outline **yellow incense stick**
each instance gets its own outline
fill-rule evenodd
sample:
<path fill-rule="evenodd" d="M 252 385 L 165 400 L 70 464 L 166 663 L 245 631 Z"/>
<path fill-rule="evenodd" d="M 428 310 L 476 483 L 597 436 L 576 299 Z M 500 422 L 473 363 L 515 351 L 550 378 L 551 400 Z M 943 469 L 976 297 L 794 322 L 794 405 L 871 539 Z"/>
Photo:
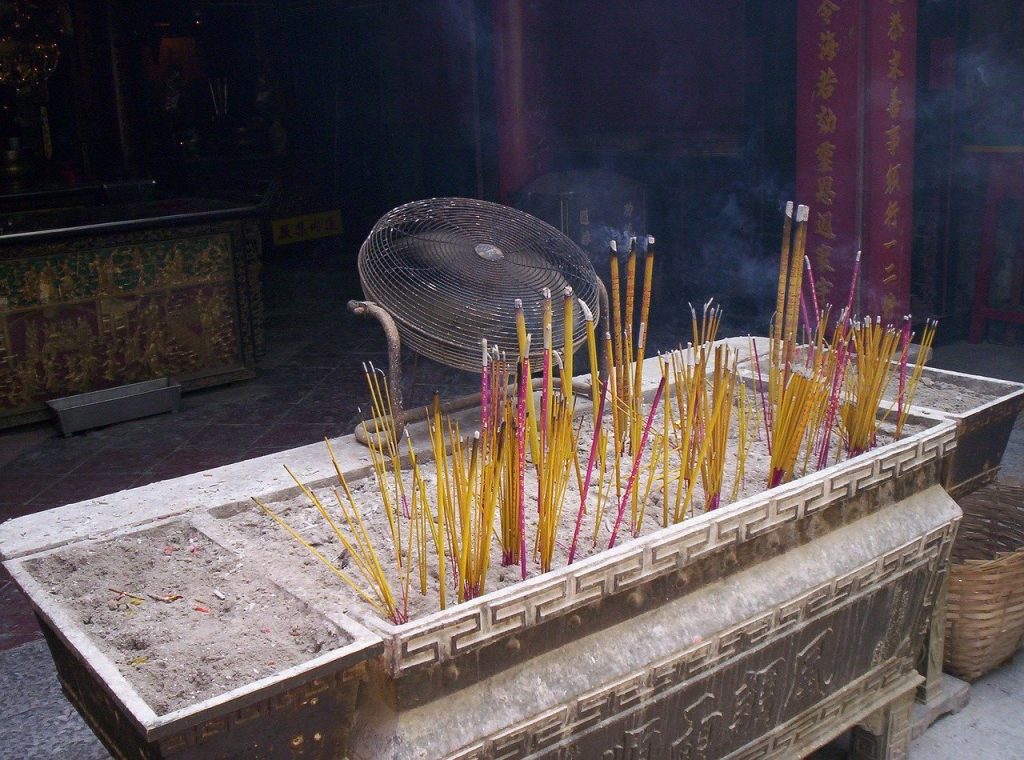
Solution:
<path fill-rule="evenodd" d="M 634 338 L 634 315 L 636 280 L 637 252 L 637 241 L 634 236 L 630 242 L 630 246 L 627 259 L 625 300 L 625 322 L 626 340 L 631 344 Z"/>
<path fill-rule="evenodd" d="M 799 314 L 799 305 L 802 288 L 803 262 L 806 243 L 809 208 L 804 205 L 798 205 L 795 217 L 796 225 L 790 269 L 784 331 L 785 361 L 791 361 L 793 351 L 797 337 L 797 329 Z"/>
<path fill-rule="evenodd" d="M 919 347 L 913 371 L 908 381 L 902 410 L 898 417 L 895 432 L 895 439 L 902 438 L 903 429 L 916 393 L 917 387 L 930 354 L 937 327 L 937 321 L 929 319 L 926 324 Z"/>
<path fill-rule="evenodd" d="M 780 257 L 776 306 L 772 336 L 773 340 L 772 345 L 773 362 L 778 363 L 781 358 L 775 355 L 780 349 L 781 344 L 785 312 L 787 275 L 790 269 L 790 253 L 794 205 L 792 201 L 786 202 Z"/>
<path fill-rule="evenodd" d="M 534 462 L 539 461 L 539 436 L 535 401 L 532 388 L 528 388 L 526 394 L 527 416 L 529 433 L 528 437 L 531 455 Z M 520 358 L 528 365 L 527 378 L 529 375 L 530 337 L 527 332 L 523 304 L 521 299 L 515 299 L 514 305 L 515 309 Z"/>
<path fill-rule="evenodd" d="M 672 395 L 668 393 L 663 405 L 663 418 L 662 453 L 662 527 L 668 528 L 669 524 L 669 443 L 671 434 L 673 430 L 672 407 Z M 662 358 L 660 365 L 662 375 L 667 387 L 669 380 L 669 363 Z"/>
<path fill-rule="evenodd" d="M 262 511 L 274 520 L 305 548 L 319 560 L 333 573 L 349 586 L 354 593 L 373 607 L 384 617 L 389 617 L 389 610 L 377 599 L 373 598 L 359 587 L 351 578 L 304 539 L 279 516 L 257 498 L 253 497 L 253 501 L 260 507 Z"/>
<path fill-rule="evenodd" d="M 597 406 L 596 402 L 600 389 L 599 377 L 600 373 L 598 362 L 597 346 L 594 315 L 584 300 L 580 299 L 579 304 L 584 316 L 588 351 L 588 356 L 591 378 L 591 398 L 593 402 L 592 407 L 594 418 L 594 427 L 597 428 Z"/>
<path fill-rule="evenodd" d="M 622 356 L 621 336 L 623 327 L 622 323 L 620 269 L 616 241 L 612 239 L 609 244 L 610 250 L 609 255 L 610 277 L 611 317 L 611 332 L 614 343 L 613 364 L 617 367 L 621 364 Z"/>

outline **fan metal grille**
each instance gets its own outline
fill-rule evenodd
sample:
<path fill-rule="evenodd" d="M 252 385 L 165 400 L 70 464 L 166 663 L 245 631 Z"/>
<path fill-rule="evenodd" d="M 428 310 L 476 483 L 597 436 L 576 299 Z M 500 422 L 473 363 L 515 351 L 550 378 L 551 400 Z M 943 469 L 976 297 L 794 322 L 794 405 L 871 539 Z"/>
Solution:
<path fill-rule="evenodd" d="M 517 351 L 514 299 L 522 299 L 528 332 L 532 333 L 531 360 L 541 357 L 543 288 L 551 289 L 553 300 L 552 334 L 556 349 L 564 345 L 564 310 L 562 294 L 568 284 L 577 298 L 585 301 L 597 320 L 599 315 L 597 275 L 585 253 L 565 235 L 539 219 L 512 208 L 478 200 L 459 198 L 437 198 L 405 204 L 389 212 L 377 223 L 360 249 L 358 265 L 364 294 L 392 314 L 403 340 L 414 350 L 446 365 L 470 371 L 481 371 L 481 338 L 513 356 Z M 573 343 L 577 348 L 585 339 L 585 325 L 579 303 L 574 304 Z"/>

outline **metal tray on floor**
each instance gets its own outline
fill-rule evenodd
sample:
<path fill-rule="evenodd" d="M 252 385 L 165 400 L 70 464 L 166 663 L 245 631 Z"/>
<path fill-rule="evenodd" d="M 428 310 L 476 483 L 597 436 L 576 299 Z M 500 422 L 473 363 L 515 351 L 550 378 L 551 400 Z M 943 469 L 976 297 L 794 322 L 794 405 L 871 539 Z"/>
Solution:
<path fill-rule="evenodd" d="M 46 402 L 56 416 L 59 427 L 64 436 L 68 436 L 80 431 L 170 411 L 177 411 L 180 405 L 181 386 L 167 377 L 136 383 L 54 399 Z"/>

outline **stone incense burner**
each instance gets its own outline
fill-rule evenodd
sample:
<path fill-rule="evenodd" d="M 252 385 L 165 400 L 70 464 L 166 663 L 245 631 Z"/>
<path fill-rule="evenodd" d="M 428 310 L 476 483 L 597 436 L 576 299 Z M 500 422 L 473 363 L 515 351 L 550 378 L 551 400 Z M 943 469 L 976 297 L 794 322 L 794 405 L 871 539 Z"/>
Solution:
<path fill-rule="evenodd" d="M 322 445 L 312 445 L 20 518 L 0 526 L 0 555 L 39 616 L 65 691 L 108 748 L 118 757 L 511 758 L 515 757 L 630 758 L 798 757 L 857 725 L 853 751 L 864 757 L 905 757 L 914 693 L 924 679 L 916 668 L 944 578 L 961 511 L 946 491 L 960 492 L 993 476 L 1024 395 L 1024 386 L 927 369 L 934 382 L 971 389 L 973 407 L 950 413 L 938 405 L 912 409 L 921 431 L 800 479 L 530 579 L 396 627 L 372 616 L 340 614 L 276 584 L 273 563 L 252 563 L 223 519 L 259 496 L 269 502 L 297 492 L 281 465 L 288 463 L 307 484 L 327 483 L 335 474 Z M 164 708 L 132 682 L 135 665 L 114 655 L 70 604 L 69 590 L 47 581 L 40 569 L 55 561 L 88 569 L 89 557 L 177 535 L 188 540 L 168 547 L 208 558 L 202 568 L 182 561 L 178 583 L 198 590 L 213 572 L 224 573 L 190 612 L 217 605 L 220 597 L 252 598 L 258 588 L 266 599 L 247 613 L 303 620 L 302 629 L 323 631 L 318 650 L 280 667 L 258 663 L 251 681 Z M 347 479 L 355 480 L 371 472 L 366 450 L 348 435 L 332 443 Z M 132 621 L 166 600 L 117 598 Z M 194 657 L 204 653 L 197 622 Z"/>

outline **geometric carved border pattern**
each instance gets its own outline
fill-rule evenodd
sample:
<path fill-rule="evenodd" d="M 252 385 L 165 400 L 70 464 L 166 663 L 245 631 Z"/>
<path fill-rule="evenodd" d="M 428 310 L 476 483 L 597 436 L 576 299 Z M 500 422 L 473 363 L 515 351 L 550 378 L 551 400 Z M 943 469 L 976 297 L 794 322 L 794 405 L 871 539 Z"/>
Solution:
<path fill-rule="evenodd" d="M 956 527 L 947 525 L 892 551 L 877 560 L 811 590 L 773 610 L 747 620 L 694 646 L 565 703 L 463 749 L 454 757 L 464 760 L 472 758 L 519 758 L 551 747 L 569 736 L 579 734 L 636 706 L 713 670 L 725 667 L 765 639 L 781 637 L 815 618 L 821 618 L 892 581 L 894 577 L 927 566 L 931 569 L 948 552 Z M 834 720 L 839 731 L 844 725 L 835 718 L 855 714 L 859 706 L 868 704 L 893 683 L 906 676 L 911 664 L 910 652 L 899 650 L 897 641 L 883 641 L 889 650 L 881 655 L 869 671 L 820 702 L 810 714 L 801 714 L 783 726 L 784 733 L 770 732 L 754 747 L 746 747 L 741 758 L 768 757 L 798 743 L 801 736 L 823 720 Z M 930 606 L 935 599 L 925 596 L 925 605 Z"/>
<path fill-rule="evenodd" d="M 708 555 L 819 512 L 839 500 L 845 500 L 884 481 L 906 474 L 952 452 L 956 445 L 956 425 L 944 421 L 920 433 L 872 452 L 872 457 L 858 458 L 831 468 L 828 473 L 807 476 L 768 493 L 752 497 L 713 513 L 661 530 L 645 539 L 594 556 L 572 566 L 558 570 L 415 622 L 394 629 L 388 648 L 389 667 L 396 678 L 422 666 L 444 662 L 455 656 L 484 646 L 510 633 L 528 628 L 606 596 L 652 581 Z M 846 593 L 853 593 L 863 581 L 850 577 Z M 886 572 L 886 563 L 871 571 Z"/>

